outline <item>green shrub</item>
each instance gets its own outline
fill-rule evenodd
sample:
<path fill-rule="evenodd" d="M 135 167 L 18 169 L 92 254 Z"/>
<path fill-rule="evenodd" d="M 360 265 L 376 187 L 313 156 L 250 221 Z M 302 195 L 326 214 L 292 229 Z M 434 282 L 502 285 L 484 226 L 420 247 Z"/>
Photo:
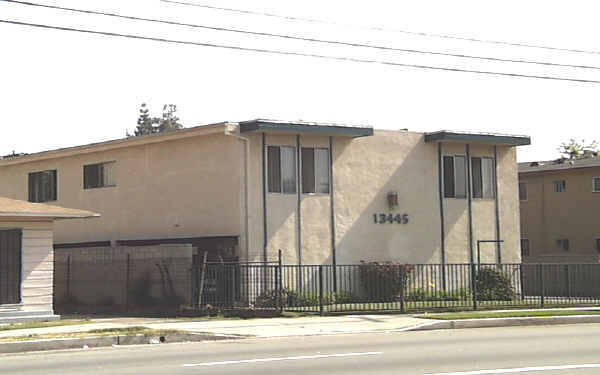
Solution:
<path fill-rule="evenodd" d="M 511 282 L 510 275 L 491 267 L 486 267 L 478 270 L 475 278 L 476 294 L 477 300 L 483 301 L 494 300 L 511 301 L 515 296 L 515 292 Z"/>
<path fill-rule="evenodd" d="M 368 299 L 372 301 L 384 302 L 397 300 L 405 288 L 408 276 L 414 267 L 410 265 L 393 262 L 367 262 L 361 261 L 359 271 L 361 283 L 368 295 Z"/>
<path fill-rule="evenodd" d="M 406 301 L 411 301 L 415 302 L 420 301 L 454 301 L 471 300 L 471 294 L 469 290 L 462 288 L 456 290 L 448 291 L 440 290 L 436 291 L 432 291 L 421 288 L 413 289 L 406 298 Z"/>
<path fill-rule="evenodd" d="M 256 299 L 254 306 L 258 308 L 274 308 L 279 306 L 284 307 L 310 307 L 319 306 L 319 295 L 316 293 L 299 293 L 288 289 L 284 289 L 280 291 L 276 290 L 270 290 L 263 293 Z M 339 304 L 346 303 L 351 303 L 357 299 L 347 291 L 339 291 L 338 292 L 328 293 L 324 293 L 323 298 L 323 304 L 325 305 L 337 303 Z"/>

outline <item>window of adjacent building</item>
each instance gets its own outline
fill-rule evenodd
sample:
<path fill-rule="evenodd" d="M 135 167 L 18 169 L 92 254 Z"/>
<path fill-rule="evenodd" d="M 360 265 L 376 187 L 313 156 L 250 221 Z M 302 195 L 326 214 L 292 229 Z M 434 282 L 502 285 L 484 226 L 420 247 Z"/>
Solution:
<path fill-rule="evenodd" d="M 596 249 L 599 253 L 600 251 L 600 238 L 596 238 Z"/>
<path fill-rule="evenodd" d="M 320 148 L 302 148 L 301 152 L 302 160 L 302 193 L 321 193 L 325 194 L 329 193 L 330 186 L 329 165 L 329 153 L 328 149 Z"/>
<path fill-rule="evenodd" d="M 553 182 L 554 187 L 554 191 L 558 193 L 567 191 L 566 190 L 566 180 L 558 180 Z"/>
<path fill-rule="evenodd" d="M 296 193 L 296 147 L 278 146 L 267 146 L 267 152 L 268 186 L 268 191 L 272 193 L 279 193 L 292 194 Z"/>
<path fill-rule="evenodd" d="M 493 158 L 471 157 L 472 166 L 471 164 L 472 174 L 472 193 L 474 198 L 492 199 L 495 197 L 494 170 L 494 162 Z"/>
<path fill-rule="evenodd" d="M 83 170 L 84 185 L 84 189 L 88 189 L 105 187 L 116 186 L 115 173 L 116 162 L 107 162 L 88 165 L 84 165 Z"/>
<path fill-rule="evenodd" d="M 31 202 L 38 202 L 57 201 L 57 170 L 45 170 L 47 171 L 33 172 L 28 174 L 28 200 Z"/>
<path fill-rule="evenodd" d="M 565 251 L 569 251 L 569 240 L 567 239 L 557 239 L 556 243 L 558 248 Z"/>
<path fill-rule="evenodd" d="M 530 243 L 528 239 L 521 239 L 520 243 L 521 245 L 521 255 L 524 256 L 529 256 L 530 254 Z"/>
<path fill-rule="evenodd" d="M 466 158 L 463 156 L 444 156 L 443 161 L 443 171 L 444 193 L 444 197 L 449 198 L 466 198 Z"/>
<path fill-rule="evenodd" d="M 522 201 L 526 201 L 528 198 L 527 184 L 523 182 L 520 182 L 518 186 L 519 190 L 519 200 Z"/>
<path fill-rule="evenodd" d="M 600 192 L 600 177 L 593 177 L 592 180 L 593 190 L 591 191 L 596 192 Z"/>

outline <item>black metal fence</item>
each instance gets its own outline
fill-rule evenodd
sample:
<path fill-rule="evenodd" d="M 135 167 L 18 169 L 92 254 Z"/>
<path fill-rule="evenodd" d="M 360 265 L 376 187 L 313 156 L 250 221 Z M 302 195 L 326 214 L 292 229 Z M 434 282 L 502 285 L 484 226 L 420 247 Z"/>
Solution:
<path fill-rule="evenodd" d="M 113 312 L 123 311 L 154 312 L 213 309 L 262 309 L 327 313 L 361 311 L 383 311 L 416 312 L 421 311 L 588 305 L 600 304 L 600 264 L 445 264 L 429 264 L 407 265 L 384 263 L 366 263 L 354 265 L 286 265 L 279 263 L 207 263 L 198 265 L 178 264 L 176 260 L 128 259 L 117 264 L 97 262 L 88 264 L 65 262 L 55 264 L 55 303 L 58 312 L 92 311 Z"/>

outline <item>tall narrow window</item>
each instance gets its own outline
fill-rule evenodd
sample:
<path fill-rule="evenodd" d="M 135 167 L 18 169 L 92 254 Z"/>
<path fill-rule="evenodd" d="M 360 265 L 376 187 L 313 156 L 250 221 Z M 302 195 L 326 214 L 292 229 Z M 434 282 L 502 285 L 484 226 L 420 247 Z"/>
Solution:
<path fill-rule="evenodd" d="M 105 162 L 107 163 L 102 163 L 87 165 L 85 165 L 83 170 L 84 180 L 84 189 L 88 189 L 113 186 L 116 186 L 115 175 L 115 162 Z"/>
<path fill-rule="evenodd" d="M 302 158 L 302 193 L 329 193 L 329 154 L 328 149 L 316 148 L 302 148 L 301 154 Z"/>
<path fill-rule="evenodd" d="M 466 160 L 464 156 L 444 156 L 443 160 L 444 174 L 444 197 L 451 198 L 466 198 L 466 167 L 465 162 Z"/>
<path fill-rule="evenodd" d="M 29 173 L 28 178 L 28 200 L 31 202 L 38 202 L 57 201 L 57 170 L 48 170 L 37 172 Z"/>
<path fill-rule="evenodd" d="M 530 243 L 528 239 L 521 239 L 520 243 L 521 245 L 521 255 L 524 256 L 529 256 L 530 254 Z"/>
<path fill-rule="evenodd" d="M 329 150 L 320 148 L 315 150 L 315 176 L 316 192 L 325 194 L 329 193 L 330 186 L 329 175 Z"/>
<path fill-rule="evenodd" d="M 273 146 L 268 146 L 267 150 L 268 186 L 268 191 L 274 193 L 279 193 L 292 194 L 296 193 L 296 151 L 295 147 Z"/>
<path fill-rule="evenodd" d="M 600 192 L 600 177 L 593 177 L 592 180 L 592 191 L 595 192 Z"/>
<path fill-rule="evenodd" d="M 494 160 L 491 158 L 471 157 L 472 165 L 472 197 L 477 198 L 492 199 L 495 197 Z"/>
<path fill-rule="evenodd" d="M 519 188 L 519 200 L 522 201 L 526 201 L 528 198 L 527 184 L 524 182 L 520 182 L 518 186 Z"/>

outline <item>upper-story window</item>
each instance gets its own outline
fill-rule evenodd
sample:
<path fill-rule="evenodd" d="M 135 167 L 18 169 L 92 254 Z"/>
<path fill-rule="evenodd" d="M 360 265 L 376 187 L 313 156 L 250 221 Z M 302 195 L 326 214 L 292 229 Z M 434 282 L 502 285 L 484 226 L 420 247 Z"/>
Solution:
<path fill-rule="evenodd" d="M 524 182 L 519 182 L 518 189 L 519 187 L 519 199 L 520 201 L 524 201 L 528 200 L 528 195 L 527 184 Z"/>
<path fill-rule="evenodd" d="M 113 162 L 107 162 L 88 165 L 84 165 L 83 169 L 84 185 L 84 189 L 88 189 L 104 187 L 116 186 L 115 175 L 115 170 L 116 162 L 112 161 Z"/>
<path fill-rule="evenodd" d="M 443 156 L 443 169 L 444 197 L 449 198 L 466 198 L 466 160 L 465 156 Z"/>
<path fill-rule="evenodd" d="M 45 170 L 47 171 L 33 172 L 28 174 L 28 200 L 31 202 L 38 202 L 57 201 L 57 170 Z"/>
<path fill-rule="evenodd" d="M 560 193 L 561 192 L 566 192 L 566 180 L 556 180 L 558 181 L 553 181 L 554 188 L 554 192 Z"/>
<path fill-rule="evenodd" d="M 558 248 L 565 251 L 569 251 L 569 239 L 568 239 L 562 238 L 564 239 L 557 239 L 556 242 Z"/>
<path fill-rule="evenodd" d="M 530 254 L 530 243 L 529 239 L 522 239 L 520 240 L 521 250 L 521 255 L 524 256 L 529 256 Z"/>
<path fill-rule="evenodd" d="M 595 192 L 600 192 L 600 177 L 593 177 L 592 180 L 592 191 Z"/>
<path fill-rule="evenodd" d="M 296 194 L 296 148 L 287 146 L 267 146 L 268 192 L 275 193 Z"/>
<path fill-rule="evenodd" d="M 472 192 L 473 198 L 493 199 L 495 196 L 494 161 L 492 158 L 482 157 L 471 157 L 472 166 L 471 164 L 472 174 Z"/>
<path fill-rule="evenodd" d="M 305 148 L 303 147 L 301 151 L 302 161 L 302 193 L 320 193 L 327 194 L 330 190 L 329 161 L 329 153 L 328 149 L 322 148 Z"/>

